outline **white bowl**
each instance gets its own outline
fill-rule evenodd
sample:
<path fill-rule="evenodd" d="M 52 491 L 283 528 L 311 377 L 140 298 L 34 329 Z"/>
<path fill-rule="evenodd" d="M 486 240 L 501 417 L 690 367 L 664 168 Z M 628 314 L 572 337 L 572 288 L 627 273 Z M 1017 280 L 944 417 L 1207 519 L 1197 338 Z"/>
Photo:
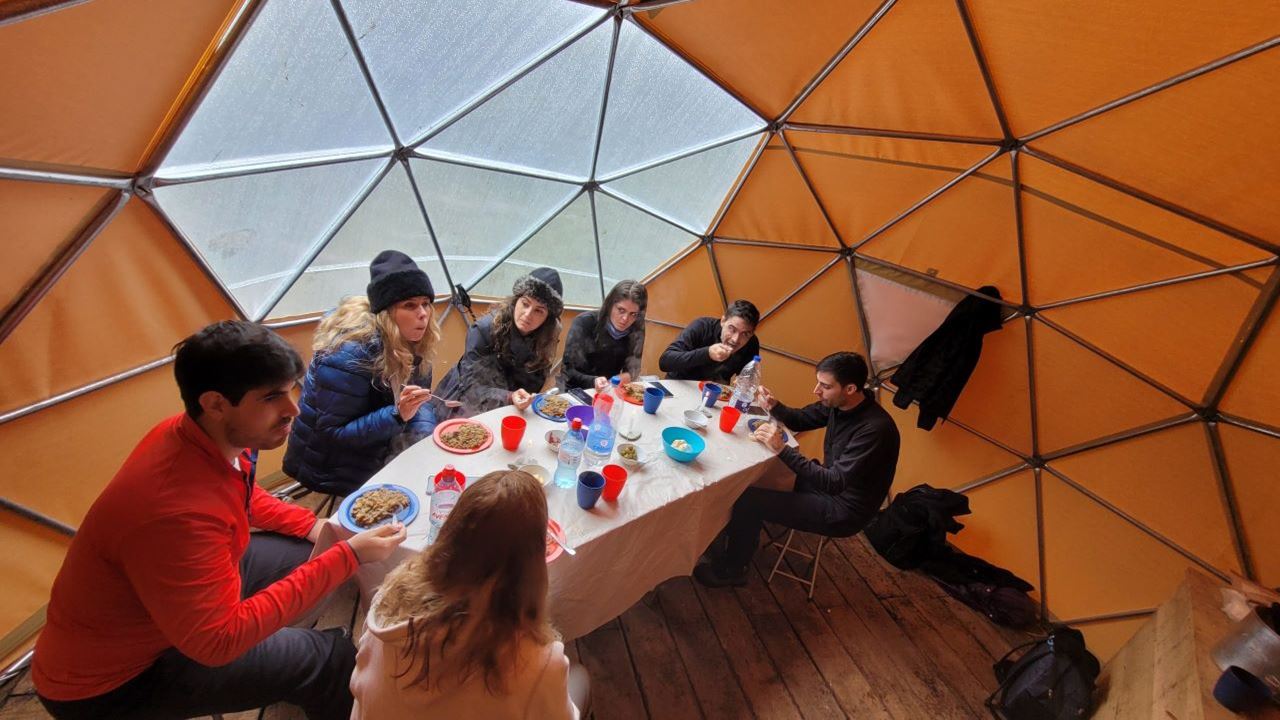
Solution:
<path fill-rule="evenodd" d="M 552 478 L 551 472 L 539 464 L 525 464 L 520 466 L 516 469 L 532 476 L 539 481 L 544 488 L 549 484 Z"/>
<path fill-rule="evenodd" d="M 684 424 L 694 430 L 705 430 L 709 424 L 709 419 L 699 410 L 689 410 L 684 412 Z"/>
<path fill-rule="evenodd" d="M 640 447 L 632 443 L 622 443 L 617 446 L 619 461 L 627 468 L 632 470 L 641 468 L 650 461 L 651 457 Z M 621 454 L 622 449 L 626 447 L 632 447 L 636 449 L 637 459 L 633 460 L 626 457 Z"/>

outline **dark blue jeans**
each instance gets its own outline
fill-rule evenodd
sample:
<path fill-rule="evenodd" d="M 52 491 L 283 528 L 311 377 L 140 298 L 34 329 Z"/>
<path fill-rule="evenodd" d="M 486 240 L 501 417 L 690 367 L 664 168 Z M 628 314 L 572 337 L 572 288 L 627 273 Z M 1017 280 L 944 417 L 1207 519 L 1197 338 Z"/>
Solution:
<path fill-rule="evenodd" d="M 747 567 L 760 543 L 759 537 L 764 522 L 779 524 L 788 528 L 835 537 L 847 537 L 857 534 L 869 520 L 855 516 L 847 507 L 833 496 L 800 488 L 794 491 L 781 491 L 750 487 L 736 501 L 726 530 L 727 546 L 722 559 L 722 566 L 733 572 L 739 572 Z"/>
<path fill-rule="evenodd" d="M 345 629 L 315 630 L 284 627 L 229 664 L 218 667 L 203 666 L 170 647 L 149 669 L 112 691 L 92 698 L 66 702 L 41 699 L 47 711 L 59 720 L 123 718 L 131 719 L 166 720 L 248 710 L 283 701 L 300 706 L 311 720 L 343 720 L 349 718 L 353 702 L 348 686 L 355 662 L 355 648 Z M 267 533 L 255 533 L 241 562 L 242 596 L 248 597 L 283 577 L 308 558 L 312 547 L 308 541 Z"/>

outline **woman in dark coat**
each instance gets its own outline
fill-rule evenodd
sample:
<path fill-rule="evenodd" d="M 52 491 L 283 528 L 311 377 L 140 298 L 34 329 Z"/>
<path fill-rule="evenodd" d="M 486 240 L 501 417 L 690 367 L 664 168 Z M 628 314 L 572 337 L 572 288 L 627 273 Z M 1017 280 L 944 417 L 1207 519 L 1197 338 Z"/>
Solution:
<path fill-rule="evenodd" d="M 563 307 L 561 279 L 555 269 L 542 267 L 514 282 L 512 294 L 469 329 L 463 354 L 456 366 L 448 372 L 437 388 L 436 399 L 459 401 L 461 406 L 445 410 L 441 402 L 434 403 L 438 414 L 467 417 L 510 404 L 521 410 L 529 406 L 535 393 L 542 389 L 550 373 L 560 332 L 560 317 Z"/>
<path fill-rule="evenodd" d="M 349 296 L 319 323 L 313 345 L 315 354 L 308 369 L 283 464 L 285 472 L 311 490 L 338 495 L 350 494 L 376 473 L 396 451 L 432 433 L 437 419 L 430 404 L 431 361 L 441 335 L 433 313 L 434 292 L 429 278 L 408 255 L 390 249 L 379 254 L 371 264 L 367 296 Z"/>
<path fill-rule="evenodd" d="M 567 389 L 572 387 L 601 389 L 608 385 L 610 376 L 618 375 L 624 384 L 639 376 L 644 342 L 644 315 L 647 304 L 647 290 L 641 283 L 633 280 L 623 280 L 615 285 L 598 311 L 583 312 L 573 321 L 567 337 L 560 373 L 561 387 Z"/>

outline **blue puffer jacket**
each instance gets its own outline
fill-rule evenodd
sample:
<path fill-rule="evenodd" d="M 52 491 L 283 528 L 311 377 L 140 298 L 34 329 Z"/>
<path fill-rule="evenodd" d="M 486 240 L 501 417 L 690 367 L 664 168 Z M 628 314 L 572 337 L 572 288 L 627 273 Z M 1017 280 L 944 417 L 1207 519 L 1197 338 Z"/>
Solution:
<path fill-rule="evenodd" d="M 283 464 L 285 472 L 305 486 L 315 491 L 345 496 L 362 485 L 386 463 L 396 440 L 411 442 L 433 433 L 436 417 L 429 403 L 422 406 L 411 421 L 403 424 L 396 415 L 391 390 L 373 381 L 370 361 L 381 352 L 380 342 L 369 343 L 348 342 L 332 351 L 316 355 L 307 371 L 299 404 L 300 414 L 294 421 Z M 428 388 L 432 385 L 429 365 L 424 376 L 417 372 L 411 383 Z"/>

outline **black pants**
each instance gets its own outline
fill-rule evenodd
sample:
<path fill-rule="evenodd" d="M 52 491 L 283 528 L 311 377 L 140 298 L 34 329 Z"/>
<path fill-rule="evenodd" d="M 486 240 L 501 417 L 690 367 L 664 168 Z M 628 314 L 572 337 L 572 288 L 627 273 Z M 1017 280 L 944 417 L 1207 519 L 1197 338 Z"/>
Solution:
<path fill-rule="evenodd" d="M 836 537 L 847 537 L 858 533 L 869 519 L 856 516 L 842 503 L 832 496 L 799 488 L 794 491 L 780 491 L 751 487 L 746 490 L 735 503 L 726 531 L 727 545 L 722 562 L 724 567 L 734 572 L 742 571 L 749 564 L 759 544 L 759 536 L 764 522 L 776 523 L 793 529 Z"/>
<path fill-rule="evenodd" d="M 348 686 L 355 662 L 355 648 L 345 629 L 315 630 L 284 627 L 229 664 L 217 667 L 202 666 L 173 648 L 164 652 L 150 668 L 113 691 L 89 699 L 65 702 L 40 699 L 49 713 L 59 720 L 123 718 L 165 720 L 248 710 L 283 701 L 301 706 L 310 720 L 336 720 L 349 718 L 353 700 Z M 308 541 L 267 533 L 254 533 L 240 565 L 243 598 L 251 595 L 283 577 L 309 557 L 312 546 Z"/>

